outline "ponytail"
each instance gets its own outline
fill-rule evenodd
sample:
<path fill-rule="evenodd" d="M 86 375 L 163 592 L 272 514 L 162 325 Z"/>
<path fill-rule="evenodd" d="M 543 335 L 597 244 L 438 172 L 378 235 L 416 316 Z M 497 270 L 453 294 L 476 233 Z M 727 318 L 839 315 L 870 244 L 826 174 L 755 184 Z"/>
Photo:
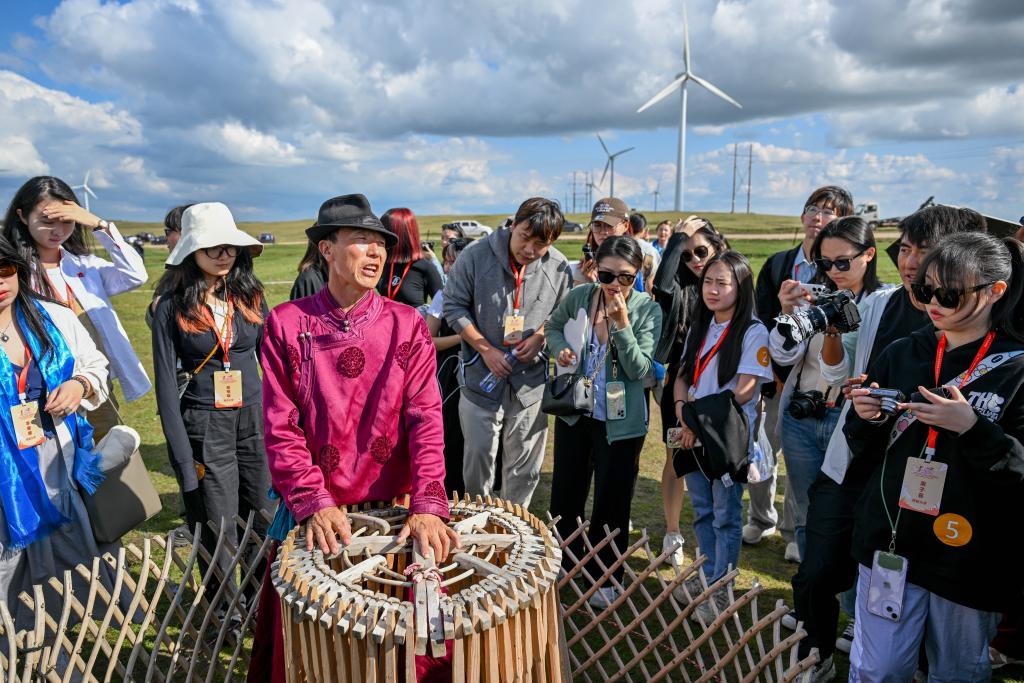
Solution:
<path fill-rule="evenodd" d="M 1002 331 L 1011 337 L 1018 341 L 1024 342 L 1024 313 L 1021 309 L 1024 302 L 1024 244 L 1012 237 L 1007 237 L 1001 241 L 1009 252 L 1011 273 L 1007 283 L 1007 289 L 1003 296 L 992 307 L 992 319 L 993 327 Z"/>

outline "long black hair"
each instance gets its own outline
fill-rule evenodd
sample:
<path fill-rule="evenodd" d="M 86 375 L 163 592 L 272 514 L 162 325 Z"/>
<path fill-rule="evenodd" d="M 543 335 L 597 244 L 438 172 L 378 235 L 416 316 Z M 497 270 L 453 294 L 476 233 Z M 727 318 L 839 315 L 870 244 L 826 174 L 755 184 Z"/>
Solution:
<path fill-rule="evenodd" d="M 716 256 L 730 249 L 727 238 L 714 227 L 710 220 L 699 216 L 704 223 L 701 227 L 697 228 L 686 241 L 698 235 L 702 236 L 713 246 Z M 682 288 L 699 283 L 700 278 L 680 259 L 677 269 L 676 277 L 678 284 Z"/>
<path fill-rule="evenodd" d="M 318 242 L 309 241 L 305 253 L 300 261 L 297 269 L 300 274 L 310 269 L 316 269 L 326 279 L 328 275 L 328 266 L 326 261 L 320 251 Z"/>
<path fill-rule="evenodd" d="M 866 295 L 878 289 L 881 285 L 877 275 L 877 251 L 876 242 L 872 230 L 864 219 L 858 216 L 844 216 L 833 221 L 821 228 L 811 248 L 811 255 L 812 261 L 817 262 L 821 257 L 821 246 L 824 239 L 829 238 L 835 238 L 843 240 L 862 253 L 870 248 L 875 248 L 876 252 L 875 256 L 868 264 L 863 279 L 863 286 L 862 293 Z M 836 290 L 836 285 L 826 273 L 819 269 L 813 278 L 814 282 L 827 285 L 832 290 Z"/>
<path fill-rule="evenodd" d="M 1001 239 L 981 232 L 963 232 L 944 236 L 942 240 L 930 249 L 917 272 L 915 284 L 923 284 L 929 272 L 940 286 L 963 289 L 1003 280 L 1008 286 L 1006 292 L 991 308 L 991 326 L 1020 342 L 1024 342 L 1024 315 L 1018 310 L 1024 293 L 1024 245 L 1012 237 Z M 978 300 L 975 296 L 975 307 Z"/>
<path fill-rule="evenodd" d="M 203 333 L 210 328 L 204 313 L 208 288 L 203 271 L 196 262 L 194 253 L 187 256 L 179 266 L 171 266 L 167 269 L 173 273 L 171 290 L 175 306 L 177 320 L 184 331 L 195 334 Z M 214 294 L 222 299 L 232 298 L 235 309 L 250 323 L 259 324 L 263 321 L 262 308 L 264 297 L 264 286 L 254 275 L 252 255 L 248 247 L 238 247 L 236 259 L 231 269 L 225 277 L 218 281 Z"/>
<path fill-rule="evenodd" d="M 725 386 L 736 374 L 741 358 L 745 333 L 751 325 L 761 323 L 755 319 L 754 281 L 751 265 L 745 256 L 736 251 L 726 250 L 709 261 L 702 273 L 700 284 L 701 288 L 708 273 L 714 265 L 721 263 L 731 270 L 737 292 L 735 306 L 727 336 L 718 351 L 718 381 L 720 386 Z M 715 314 L 707 307 L 702 296 L 696 302 L 679 373 L 691 381 L 698 354 Z M 705 355 L 710 349 L 704 349 Z"/>
<path fill-rule="evenodd" d="M 38 339 L 43 359 L 54 350 L 54 345 L 47 332 L 40 312 L 34 302 L 51 300 L 37 293 L 31 286 L 32 273 L 31 266 L 19 249 L 14 246 L 5 236 L 0 235 L 0 265 L 9 264 L 17 267 L 18 293 L 11 305 L 16 307 L 12 312 L 21 311 L 30 333 Z"/>
<path fill-rule="evenodd" d="M 51 176 L 36 176 L 24 183 L 15 194 L 5 214 L 2 234 L 22 255 L 32 269 L 32 278 L 37 285 L 33 288 L 48 295 L 57 295 L 51 290 L 48 282 L 43 276 L 44 270 L 40 261 L 37 248 L 26 223 L 20 216 L 27 218 L 29 214 L 42 200 L 71 201 L 79 205 L 78 198 L 68 184 L 58 178 Z M 76 224 L 74 230 L 61 246 L 69 253 L 80 256 L 90 252 L 90 243 L 89 232 L 81 224 Z"/>
<path fill-rule="evenodd" d="M 194 204 L 186 204 L 173 207 L 166 215 L 164 221 L 165 231 L 171 231 L 180 233 L 182 229 L 182 217 L 185 211 Z M 176 278 L 175 273 L 168 269 L 161 276 L 154 288 L 154 298 L 161 297 L 175 286 Z"/>

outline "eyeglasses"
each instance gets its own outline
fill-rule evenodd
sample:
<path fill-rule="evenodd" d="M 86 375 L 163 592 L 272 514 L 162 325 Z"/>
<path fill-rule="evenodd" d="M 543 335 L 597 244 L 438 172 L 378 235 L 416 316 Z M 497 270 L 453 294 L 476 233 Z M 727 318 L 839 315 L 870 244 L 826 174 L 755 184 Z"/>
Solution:
<path fill-rule="evenodd" d="M 178 230 L 173 230 L 175 229 L 164 227 L 164 232 L 165 236 L 170 236 L 172 233 L 179 232 Z"/>
<path fill-rule="evenodd" d="M 835 212 L 829 209 L 822 209 L 814 205 L 809 205 L 805 207 L 803 214 L 811 218 L 814 218 L 820 215 L 823 219 L 830 220 L 835 219 L 837 216 Z"/>
<path fill-rule="evenodd" d="M 591 223 L 590 230 L 595 234 L 609 234 L 615 231 L 624 222 L 614 225 L 610 225 L 600 221 L 595 221 Z"/>
<path fill-rule="evenodd" d="M 239 249 L 237 246 L 231 245 L 219 245 L 221 246 L 204 248 L 203 251 L 208 258 L 215 260 L 221 258 L 225 255 L 232 258 L 237 256 Z"/>
<path fill-rule="evenodd" d="M 632 285 L 636 277 L 636 273 L 615 273 L 611 271 L 603 270 L 597 270 L 597 277 L 600 283 L 607 285 L 610 284 L 617 280 L 619 285 L 628 286 Z"/>
<path fill-rule="evenodd" d="M 698 246 L 693 251 L 685 250 L 681 252 L 680 258 L 683 263 L 689 263 L 694 257 L 699 261 L 705 259 L 710 253 L 710 249 L 706 246 Z"/>
<path fill-rule="evenodd" d="M 936 287 L 926 284 L 911 284 L 911 290 L 915 299 L 923 305 L 930 303 L 934 298 L 941 307 L 951 309 L 957 309 L 966 295 L 981 290 L 995 283 L 989 282 L 965 290 L 956 288 L 942 287 Z"/>
<path fill-rule="evenodd" d="M 841 272 L 846 272 L 850 269 L 852 261 L 864 253 L 866 249 L 850 257 L 846 257 L 833 260 L 832 259 L 820 258 L 815 260 L 817 267 L 824 272 L 829 272 L 834 267 Z"/>
<path fill-rule="evenodd" d="M 17 275 L 17 266 L 11 263 L 8 263 L 0 265 L 0 278 L 8 278 Z"/>

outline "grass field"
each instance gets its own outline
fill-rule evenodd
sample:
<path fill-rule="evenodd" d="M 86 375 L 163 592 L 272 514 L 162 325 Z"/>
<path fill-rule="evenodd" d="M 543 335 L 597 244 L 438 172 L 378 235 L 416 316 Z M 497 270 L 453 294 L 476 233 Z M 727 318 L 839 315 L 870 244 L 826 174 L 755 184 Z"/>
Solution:
<path fill-rule="evenodd" d="M 168 460 L 152 391 L 141 400 L 123 407 L 122 412 L 127 423 L 137 429 L 143 438 L 142 452 L 163 500 L 163 511 L 140 531 L 162 533 L 182 523 L 180 498 Z M 635 539 L 641 528 L 649 530 L 653 547 L 659 548 L 664 526 L 660 494 L 660 480 L 664 451 L 659 437 L 658 410 L 653 410 L 650 434 L 642 454 L 639 479 L 632 511 Z M 754 547 L 744 546 L 741 553 L 740 589 L 747 589 L 756 577 L 767 590 L 764 605 L 773 604 L 779 597 L 792 604 L 789 581 L 797 566 L 783 561 L 784 541 L 777 536 Z M 149 331 L 144 322 L 145 307 L 150 302 L 152 287 L 162 270 L 167 251 L 161 247 L 151 246 L 146 249 L 146 262 L 151 281 L 141 289 L 122 295 L 115 300 L 115 307 L 145 367 L 151 368 L 152 360 Z M 305 248 L 301 245 L 276 244 L 268 246 L 261 257 L 256 260 L 257 275 L 266 283 L 269 302 L 272 306 L 286 299 L 296 272 L 296 266 Z M 768 255 L 792 245 L 791 239 L 735 241 L 732 246 L 749 257 L 756 272 Z M 539 516 L 547 510 L 551 479 L 550 441 L 541 482 L 531 508 Z M 692 510 L 688 503 L 684 507 L 683 533 L 687 540 L 687 553 L 690 558 L 696 544 L 692 531 Z M 896 282 L 896 268 L 883 253 L 879 262 L 879 273 L 883 281 Z M 579 258 L 581 246 L 579 240 L 564 240 L 557 245 L 571 258 Z M 782 469 L 776 505 L 781 513 L 785 484 L 784 467 Z M 779 219 L 779 227 L 792 230 L 794 218 L 769 217 Z M 840 680 L 846 675 L 846 660 L 839 654 Z M 130 224 L 121 223 L 122 229 L 129 234 L 137 229 Z M 286 224 L 298 234 L 305 223 Z M 1021 680 L 1022 668 L 1011 671 Z M 153 226 L 146 225 L 136 228 L 152 230 Z M 277 227 L 263 226 L 272 231 Z"/>

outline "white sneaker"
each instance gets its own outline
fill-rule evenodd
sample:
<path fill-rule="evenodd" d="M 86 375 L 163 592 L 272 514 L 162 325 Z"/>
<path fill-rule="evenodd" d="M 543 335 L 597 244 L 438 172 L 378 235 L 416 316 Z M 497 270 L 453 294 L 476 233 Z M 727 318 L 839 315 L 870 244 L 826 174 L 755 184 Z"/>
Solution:
<path fill-rule="evenodd" d="M 786 547 L 784 557 L 785 560 L 790 562 L 801 563 L 801 558 L 799 548 L 796 542 L 789 542 Z"/>
<path fill-rule="evenodd" d="M 850 620 L 841 635 L 837 638 L 835 643 L 836 649 L 847 654 L 851 652 L 855 631 L 855 624 L 853 620 Z"/>
<path fill-rule="evenodd" d="M 742 539 L 743 543 L 751 545 L 756 545 L 766 538 L 778 534 L 777 528 L 773 526 L 767 529 L 763 529 L 757 525 L 748 523 L 742 527 Z"/>
<path fill-rule="evenodd" d="M 662 552 L 664 553 L 671 550 L 671 554 L 667 556 L 669 561 L 676 573 L 680 573 L 683 569 L 685 565 L 685 559 L 683 551 L 684 540 L 682 536 L 679 532 L 670 532 L 665 534 L 663 539 Z"/>
<path fill-rule="evenodd" d="M 834 679 L 836 675 L 836 668 L 832 657 L 830 656 L 813 667 L 811 671 L 810 683 L 826 683 Z"/>
<path fill-rule="evenodd" d="M 613 587 L 604 587 L 598 589 L 588 600 L 589 605 L 594 608 L 599 610 L 603 610 L 610 606 L 620 595 L 619 591 Z"/>
<path fill-rule="evenodd" d="M 720 589 L 698 605 L 690 615 L 690 619 L 696 622 L 706 628 L 712 624 L 729 605 L 728 598 L 728 592 L 724 589 Z"/>
<path fill-rule="evenodd" d="M 700 577 L 694 577 L 685 581 L 673 590 L 673 596 L 680 605 L 684 607 L 690 604 L 691 601 L 699 596 L 704 591 L 704 587 L 699 578 Z"/>
<path fill-rule="evenodd" d="M 798 625 L 798 621 L 794 610 L 791 610 L 781 618 L 781 623 L 782 627 L 791 631 L 795 631 Z"/>

